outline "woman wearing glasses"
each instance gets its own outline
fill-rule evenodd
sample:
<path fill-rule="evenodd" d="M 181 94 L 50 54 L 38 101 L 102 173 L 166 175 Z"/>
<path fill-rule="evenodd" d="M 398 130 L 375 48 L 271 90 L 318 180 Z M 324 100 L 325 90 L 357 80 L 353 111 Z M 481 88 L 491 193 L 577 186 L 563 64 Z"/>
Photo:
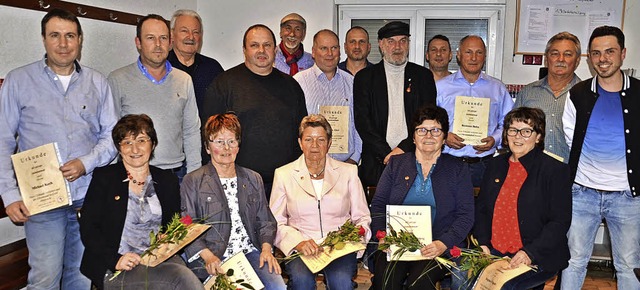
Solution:
<path fill-rule="evenodd" d="M 505 115 L 503 135 L 503 146 L 508 146 L 510 153 L 499 156 L 490 161 L 484 176 L 476 206 L 476 219 L 474 234 L 484 251 L 499 256 L 508 256 L 512 258 L 510 264 L 512 268 L 522 264 L 531 266 L 537 264 L 537 270 L 527 272 L 509 281 L 502 289 L 530 289 L 543 284 L 567 266 L 570 257 L 566 235 L 571 222 L 571 185 L 568 166 L 544 153 L 545 116 L 542 110 L 536 108 L 520 107 Z"/>
<path fill-rule="evenodd" d="M 415 152 L 410 152 L 392 157 L 384 170 L 377 187 L 371 206 L 373 232 L 384 231 L 386 227 L 385 210 L 387 205 L 427 205 L 431 207 L 432 242 L 421 248 L 420 252 L 427 260 L 404 262 L 387 262 L 386 253 L 376 251 L 373 282 L 374 289 L 428 289 L 436 289 L 435 284 L 445 276 L 446 270 L 436 265 L 434 258 L 448 253 L 446 249 L 462 245 L 473 224 L 474 200 L 470 174 L 467 165 L 455 157 L 441 153 L 449 128 L 447 111 L 440 107 L 427 106 L 417 112 L 413 120 L 413 139 L 416 146 Z M 421 277 L 425 270 L 433 268 Z"/>
<path fill-rule="evenodd" d="M 186 175 L 181 185 L 182 206 L 184 214 L 211 224 L 212 228 L 184 249 L 189 266 L 200 279 L 205 279 L 210 275 L 215 275 L 222 272 L 220 265 L 225 259 L 243 252 L 267 289 L 285 289 L 279 265 L 272 253 L 272 247 L 276 233 L 276 222 L 268 207 L 262 179 L 258 173 L 235 164 L 236 157 L 240 149 L 241 126 L 237 116 L 232 113 L 212 115 L 205 124 L 203 138 L 204 146 L 211 157 L 211 162 Z"/>
<path fill-rule="evenodd" d="M 140 254 L 150 247 L 149 232 L 158 232 L 161 226 L 166 227 L 174 215 L 180 213 L 180 201 L 178 179 L 172 172 L 148 165 L 158 141 L 152 120 L 146 115 L 127 115 L 121 118 L 112 130 L 113 140 L 121 159 L 118 163 L 95 169 L 79 218 L 81 236 L 85 249 L 81 265 L 81 271 L 99 289 L 193 289 L 202 288 L 201 282 L 185 265 L 180 257 L 174 256 L 154 268 L 140 265 Z M 115 271 L 123 272 L 113 279 Z"/>

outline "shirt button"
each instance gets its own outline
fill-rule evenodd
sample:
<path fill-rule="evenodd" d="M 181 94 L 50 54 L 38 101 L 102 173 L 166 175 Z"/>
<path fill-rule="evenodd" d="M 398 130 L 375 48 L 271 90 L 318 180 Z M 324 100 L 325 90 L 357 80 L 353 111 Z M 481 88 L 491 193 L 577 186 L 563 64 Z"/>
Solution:
<path fill-rule="evenodd" d="M 553 146 L 551 145 L 549 145 L 549 148 L 553 148 Z"/>
<path fill-rule="evenodd" d="M 553 130 L 551 129 L 548 131 L 553 132 Z"/>
<path fill-rule="evenodd" d="M 624 113 L 628 113 L 628 109 L 624 109 Z"/>
<path fill-rule="evenodd" d="M 629 168 L 628 173 L 632 173 L 632 169 L 630 169 Z"/>
<path fill-rule="evenodd" d="M 629 149 L 627 149 L 627 153 L 631 153 L 631 150 Z"/>
<path fill-rule="evenodd" d="M 624 96 L 627 94 L 624 92 L 622 92 L 621 95 Z"/>
<path fill-rule="evenodd" d="M 628 128 L 627 130 L 626 128 L 625 133 L 629 133 L 630 132 Z"/>
<path fill-rule="evenodd" d="M 551 114 L 551 116 L 555 116 L 555 114 Z"/>

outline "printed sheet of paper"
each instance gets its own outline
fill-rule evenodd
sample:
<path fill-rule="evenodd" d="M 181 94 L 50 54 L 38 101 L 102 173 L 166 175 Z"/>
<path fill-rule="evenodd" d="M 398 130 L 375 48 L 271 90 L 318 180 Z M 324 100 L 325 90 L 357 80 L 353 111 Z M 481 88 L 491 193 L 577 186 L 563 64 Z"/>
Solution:
<path fill-rule="evenodd" d="M 553 18 L 552 17 L 553 13 L 553 9 L 549 6 L 537 5 L 529 5 L 526 9 L 526 15 L 527 21 L 525 22 L 527 26 L 525 40 L 527 43 L 531 43 L 542 44 L 546 43 L 550 36 Z"/>
<path fill-rule="evenodd" d="M 50 143 L 38 147 L 11 155 L 13 165 L 18 185 L 24 203 L 31 215 L 48 211 L 59 207 L 71 205 L 72 203 L 71 193 L 68 184 L 59 168 L 63 165 L 60 158 L 57 143 Z"/>
<path fill-rule="evenodd" d="M 348 143 L 349 139 L 349 117 L 350 111 L 349 106 L 320 106 L 319 113 L 325 117 L 331 126 L 332 130 L 332 143 L 328 153 L 336 154 L 337 153 L 348 153 L 349 151 Z"/>
<path fill-rule="evenodd" d="M 335 249 L 329 251 L 328 247 L 325 248 L 324 251 L 315 256 L 309 256 L 301 255 L 300 257 L 302 260 L 312 273 L 317 273 L 325 267 L 330 263 L 338 258 L 351 253 L 363 250 L 367 247 L 361 243 L 354 243 L 350 242 L 346 243 L 344 248 L 339 250 Z"/>
<path fill-rule="evenodd" d="M 430 206 L 400 205 L 386 205 L 386 213 L 387 225 L 391 225 L 396 232 L 400 232 L 401 230 L 413 232 L 423 245 L 426 245 L 432 242 L 432 236 L 431 213 Z M 405 252 L 400 258 L 392 260 L 405 261 L 414 261 L 428 259 L 421 254 L 419 249 L 413 252 Z M 391 261 L 394 253 L 400 248 L 392 245 L 390 248 L 391 252 L 387 254 L 387 261 Z M 391 232 L 387 226 L 387 236 Z"/>
<path fill-rule="evenodd" d="M 480 274 L 475 284 L 473 289 L 482 290 L 500 290 L 505 283 L 514 278 L 533 269 L 521 263 L 518 268 L 512 269 L 510 268 L 508 259 L 504 259 L 495 262 L 485 268 Z"/>
<path fill-rule="evenodd" d="M 226 273 L 229 269 L 233 269 L 233 275 L 228 278 L 233 282 L 243 279 L 243 283 L 246 283 L 250 285 L 256 290 L 264 289 L 265 287 L 252 267 L 250 263 L 244 254 L 241 252 L 225 260 L 220 266 Z M 214 285 L 216 276 L 211 276 L 204 282 L 204 290 L 212 290 Z M 234 286 L 238 289 L 248 289 L 238 283 Z M 269 267 L 266 264 L 265 267 Z"/>
<path fill-rule="evenodd" d="M 456 96 L 454 118 L 452 132 L 464 139 L 463 143 L 467 145 L 478 145 L 485 144 L 479 140 L 488 136 L 488 125 L 491 102 L 489 98 L 484 98 L 464 96 Z"/>
<path fill-rule="evenodd" d="M 192 224 L 187 227 L 188 232 L 187 235 L 183 240 L 176 244 L 163 244 L 152 252 L 152 254 L 144 256 L 140 262 L 142 265 L 146 265 L 150 267 L 154 267 L 165 261 L 177 253 L 181 249 L 189 244 L 211 227 L 210 225 L 198 224 Z"/>

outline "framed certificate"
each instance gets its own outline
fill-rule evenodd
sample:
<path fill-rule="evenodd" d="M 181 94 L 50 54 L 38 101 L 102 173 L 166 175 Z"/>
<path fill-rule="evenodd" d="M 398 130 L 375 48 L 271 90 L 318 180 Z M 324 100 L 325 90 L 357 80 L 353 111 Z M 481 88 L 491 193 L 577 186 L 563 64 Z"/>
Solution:
<path fill-rule="evenodd" d="M 334 154 L 341 153 L 349 153 L 349 119 L 350 110 L 349 106 L 320 106 L 319 113 L 323 115 L 331 126 L 332 130 L 332 143 L 328 153 Z"/>
<path fill-rule="evenodd" d="M 485 98 L 464 96 L 457 96 L 455 102 L 454 118 L 452 132 L 464 139 L 463 143 L 467 145 L 478 145 L 485 144 L 479 140 L 488 136 L 488 125 L 491 102 L 489 98 Z"/>
<path fill-rule="evenodd" d="M 410 205 L 386 205 L 386 214 L 387 224 L 392 226 L 395 231 L 399 232 L 400 230 L 412 232 L 420 241 L 423 246 L 432 242 L 432 231 L 430 206 Z M 421 255 L 420 250 L 419 249 L 413 252 L 405 252 L 401 257 L 393 260 L 402 261 L 408 261 L 425 260 L 428 258 Z M 391 245 L 390 249 L 391 251 L 387 253 L 387 261 L 391 261 L 394 253 L 400 249 L 398 247 Z M 387 235 L 390 231 L 387 225 Z"/>

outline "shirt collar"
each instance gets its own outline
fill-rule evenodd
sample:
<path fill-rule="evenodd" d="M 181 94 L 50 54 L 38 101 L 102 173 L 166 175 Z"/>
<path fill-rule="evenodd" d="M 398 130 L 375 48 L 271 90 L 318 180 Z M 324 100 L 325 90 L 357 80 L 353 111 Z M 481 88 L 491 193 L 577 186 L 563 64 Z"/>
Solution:
<path fill-rule="evenodd" d="M 328 81 L 328 79 L 324 72 L 316 65 L 318 64 L 314 64 L 310 69 L 311 69 L 315 76 L 318 80 Z M 331 79 L 339 78 L 340 70 L 339 68 L 336 68 L 336 71 L 333 78 Z"/>
<path fill-rule="evenodd" d="M 172 69 L 172 67 L 169 61 L 165 59 L 165 64 L 166 72 L 164 76 L 159 80 L 157 80 L 149 73 L 147 69 L 142 63 L 140 57 L 137 59 L 137 63 L 138 67 L 144 76 L 152 82 L 152 83 L 157 84 L 161 84 L 165 82 L 168 76 Z"/>
<path fill-rule="evenodd" d="M 455 79 L 462 79 L 464 82 L 469 83 L 464 76 L 461 71 L 461 69 L 460 69 L 455 73 L 454 78 Z M 481 72 L 478 78 L 474 83 L 474 84 L 479 82 L 481 80 L 486 80 L 487 78 L 486 74 L 483 72 Z"/>
<path fill-rule="evenodd" d="M 82 69 L 82 67 L 81 66 L 77 60 L 74 60 L 74 70 L 78 73 L 80 73 Z M 48 66 L 46 62 L 47 58 L 47 55 L 46 52 L 43 58 L 41 63 L 43 69 L 48 68 L 49 70 L 53 72 Z"/>

